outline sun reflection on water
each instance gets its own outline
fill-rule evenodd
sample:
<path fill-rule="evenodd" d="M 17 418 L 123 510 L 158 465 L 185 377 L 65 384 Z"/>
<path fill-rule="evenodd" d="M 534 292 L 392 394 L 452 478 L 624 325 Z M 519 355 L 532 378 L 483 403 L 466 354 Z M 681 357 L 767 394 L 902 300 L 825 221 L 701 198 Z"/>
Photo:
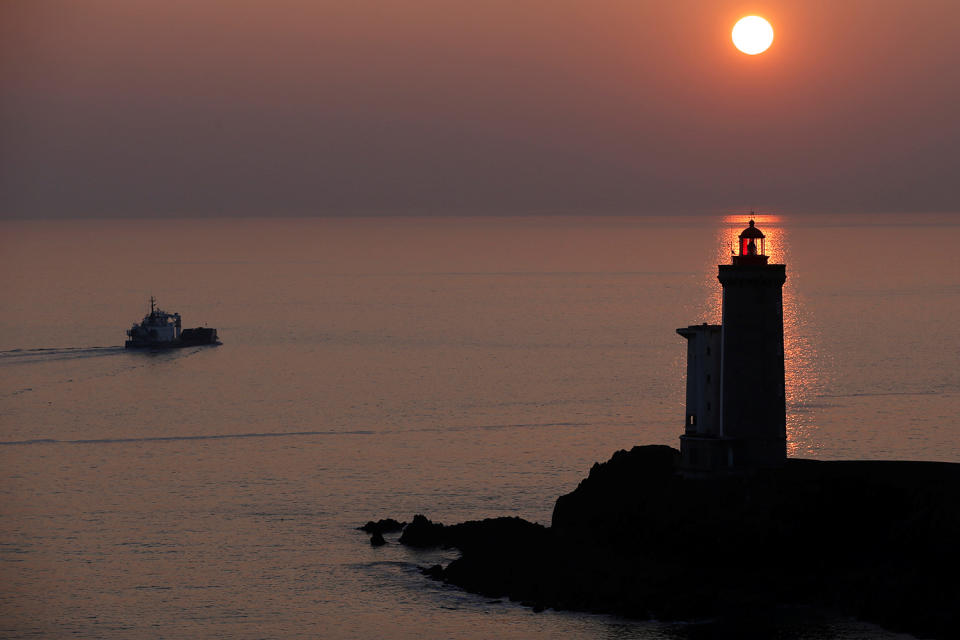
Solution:
<path fill-rule="evenodd" d="M 807 309 L 798 293 L 796 282 L 801 265 L 791 263 L 789 225 L 784 215 L 748 213 L 724 215 L 720 220 L 715 232 L 716 244 L 713 263 L 705 266 L 705 290 L 711 292 L 707 309 L 701 321 L 720 323 L 722 316 L 722 289 L 717 281 L 717 265 L 730 264 L 732 255 L 736 251 L 739 236 L 751 219 L 765 235 L 765 248 L 770 264 L 787 264 L 787 279 L 783 289 L 785 372 L 787 449 L 789 456 L 808 457 L 815 454 L 822 446 L 813 406 L 813 400 L 823 383 L 820 367 L 816 366 L 818 357 Z"/>

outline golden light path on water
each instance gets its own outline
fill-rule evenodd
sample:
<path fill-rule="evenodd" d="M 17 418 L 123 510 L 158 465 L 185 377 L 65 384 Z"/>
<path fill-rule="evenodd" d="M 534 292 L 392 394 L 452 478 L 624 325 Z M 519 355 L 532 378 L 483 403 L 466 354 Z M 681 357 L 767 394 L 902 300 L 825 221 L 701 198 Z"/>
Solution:
<path fill-rule="evenodd" d="M 783 289 L 783 298 L 786 400 L 787 408 L 786 424 L 789 456 L 804 457 L 815 457 L 822 444 L 814 413 L 811 406 L 818 389 L 823 386 L 821 365 L 807 310 L 798 292 L 797 281 L 802 265 L 791 264 L 790 241 L 787 220 L 778 214 L 748 214 L 732 214 L 723 216 L 717 224 L 715 261 L 705 269 L 705 290 L 713 292 L 705 321 L 719 324 L 722 317 L 722 289 L 717 280 L 717 265 L 730 264 L 733 253 L 737 247 L 739 234 L 747 227 L 750 219 L 754 219 L 756 225 L 765 235 L 765 248 L 770 264 L 787 264 L 787 279 Z"/>

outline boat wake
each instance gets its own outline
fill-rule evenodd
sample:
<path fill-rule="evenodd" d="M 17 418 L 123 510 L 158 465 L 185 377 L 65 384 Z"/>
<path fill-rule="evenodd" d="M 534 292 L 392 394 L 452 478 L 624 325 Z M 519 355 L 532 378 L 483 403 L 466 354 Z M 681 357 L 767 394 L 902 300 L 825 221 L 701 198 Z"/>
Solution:
<path fill-rule="evenodd" d="M 560 427 L 574 425 L 584 425 L 588 423 L 532 423 L 525 424 L 485 425 L 439 428 L 410 429 L 406 430 L 386 429 L 319 430 L 266 432 L 250 432 L 215 434 L 126 437 L 75 439 L 38 438 L 10 441 L 0 441 L 0 446 L 45 445 L 63 444 L 76 445 L 103 444 L 118 444 L 164 442 L 265 438 L 327 436 L 342 437 L 379 435 L 401 433 L 480 429 L 516 429 Z"/>
<path fill-rule="evenodd" d="M 64 440 L 49 438 L 41 438 L 13 441 L 0 441 L 0 446 L 37 445 L 42 444 L 114 444 L 214 440 L 254 438 L 264 438 L 302 436 L 335 436 L 372 435 L 376 432 L 369 430 L 354 430 L 350 431 L 306 431 L 222 434 L 167 436 L 127 437 L 89 439 L 72 439 Z"/>
<path fill-rule="evenodd" d="M 126 352 L 123 346 L 108 346 L 104 347 L 84 347 L 50 348 L 18 349 L 0 351 L 0 366 L 8 365 L 50 362 L 64 360 L 115 355 Z"/>

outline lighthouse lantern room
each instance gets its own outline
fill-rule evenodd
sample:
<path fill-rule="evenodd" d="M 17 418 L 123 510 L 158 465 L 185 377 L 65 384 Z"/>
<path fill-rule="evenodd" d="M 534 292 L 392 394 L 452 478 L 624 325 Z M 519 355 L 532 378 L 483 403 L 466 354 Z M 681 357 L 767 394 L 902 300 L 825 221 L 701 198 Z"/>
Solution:
<path fill-rule="evenodd" d="M 738 252 L 733 256 L 732 263 L 736 265 L 759 264 L 767 265 L 768 259 L 765 248 L 765 235 L 755 226 L 755 222 L 751 219 L 747 228 L 739 235 Z"/>

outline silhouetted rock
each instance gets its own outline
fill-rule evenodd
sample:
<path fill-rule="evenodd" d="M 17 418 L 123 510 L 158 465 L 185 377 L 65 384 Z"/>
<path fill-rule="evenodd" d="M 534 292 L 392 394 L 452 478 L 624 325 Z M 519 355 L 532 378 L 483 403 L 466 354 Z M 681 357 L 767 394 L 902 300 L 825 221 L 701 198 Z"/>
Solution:
<path fill-rule="evenodd" d="M 440 524 L 435 524 L 424 516 L 419 514 L 414 516 L 413 520 L 404 529 L 400 539 L 400 543 L 410 546 L 423 547 L 450 546 L 444 542 L 444 525 Z"/>
<path fill-rule="evenodd" d="M 370 545 L 376 547 L 386 545 L 387 543 L 382 534 L 378 531 L 372 534 L 370 540 Z"/>
<path fill-rule="evenodd" d="M 443 568 L 440 564 L 436 564 L 429 567 L 423 568 L 421 570 L 423 574 L 433 579 L 437 580 L 441 580 L 443 576 Z"/>
<path fill-rule="evenodd" d="M 789 459 L 786 466 L 745 475 L 684 477 L 674 471 L 680 453 L 669 447 L 655 446 L 617 452 L 608 463 L 596 464 L 576 490 L 557 499 L 550 529 L 515 518 L 498 518 L 445 526 L 418 515 L 402 534 L 404 545 L 458 547 L 462 555 L 439 572 L 431 567 L 429 575 L 488 597 L 507 597 L 534 607 L 606 612 L 640 618 L 683 619 L 743 615 L 791 604 L 820 606 L 921 636 L 952 637 L 960 594 L 960 550 L 960 464 L 880 461 L 828 462 Z"/>
<path fill-rule="evenodd" d="M 401 531 L 407 524 L 403 522 L 398 522 L 397 520 L 390 518 L 375 521 L 369 521 L 364 525 L 357 529 L 371 534 L 378 533 L 382 534 Z"/>
<path fill-rule="evenodd" d="M 449 526 L 433 522 L 422 515 L 416 515 L 409 525 L 405 527 L 399 541 L 403 544 L 416 547 L 455 547 L 461 550 L 475 550 L 479 553 L 485 553 L 491 550 L 509 554 L 509 548 L 519 543 L 523 546 L 534 544 L 538 538 L 546 535 L 546 528 L 541 525 L 531 523 L 516 517 L 505 517 L 466 522 Z"/>

